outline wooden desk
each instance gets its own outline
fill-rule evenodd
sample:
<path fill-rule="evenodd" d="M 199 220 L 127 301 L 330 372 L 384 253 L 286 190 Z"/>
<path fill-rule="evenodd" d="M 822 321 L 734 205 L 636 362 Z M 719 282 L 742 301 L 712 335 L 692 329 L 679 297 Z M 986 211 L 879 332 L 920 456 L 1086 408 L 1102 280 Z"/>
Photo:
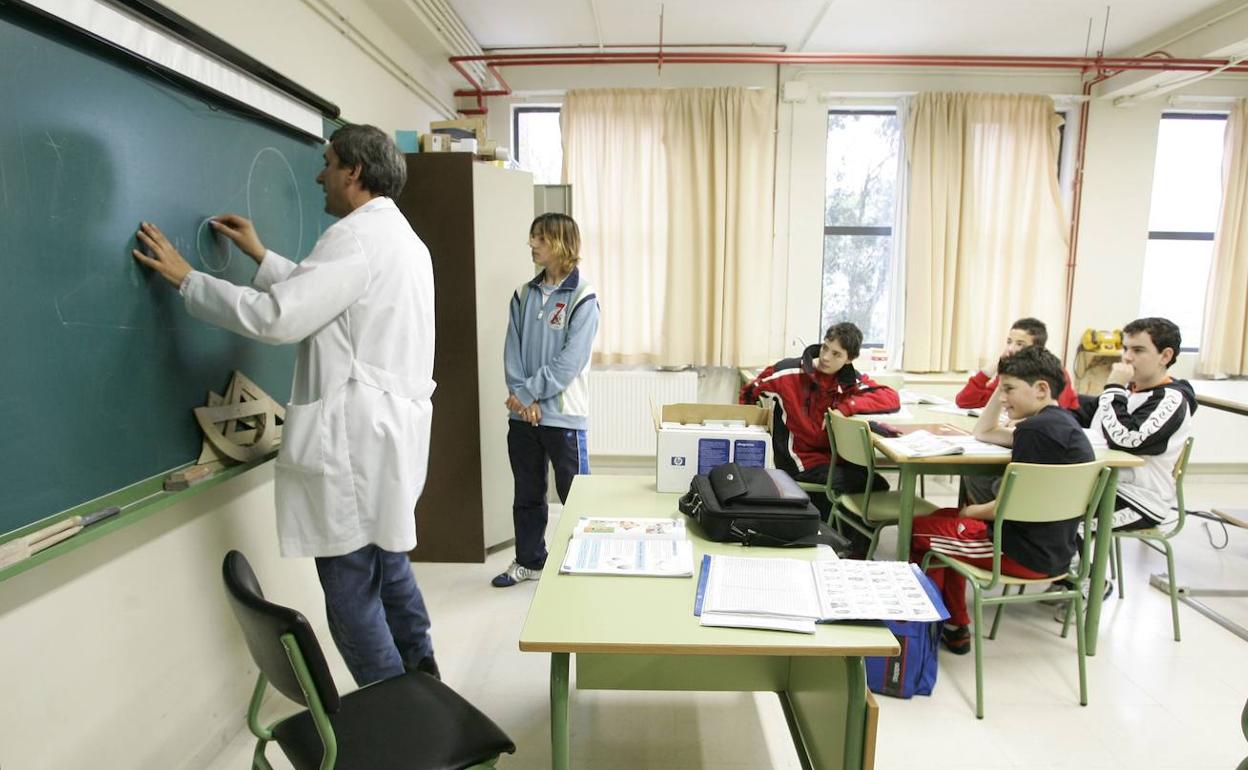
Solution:
<path fill-rule="evenodd" d="M 909 559 L 917 477 L 921 475 L 1000 475 L 1011 460 L 1008 455 L 979 456 L 956 455 L 936 457 L 912 458 L 896 453 L 880 442 L 880 437 L 872 433 L 872 440 L 877 450 L 897 465 L 899 474 L 900 507 L 898 525 L 896 558 L 904 562 Z M 1095 655 L 1105 577 L 1109 562 L 1110 537 L 1094 538 L 1094 550 L 1087 607 L 1087 653 Z M 1096 457 L 1111 467 L 1111 474 L 1097 515 L 1098 527 L 1111 527 L 1119 468 L 1143 466 L 1143 459 L 1125 452 L 1113 450 L 1097 450 Z M 930 407 L 909 405 L 912 417 L 906 419 L 894 418 L 884 415 L 863 415 L 864 418 L 881 419 L 885 422 L 947 423 L 970 429 L 974 426 L 974 418 L 931 411 Z"/>
<path fill-rule="evenodd" d="M 578 689 L 653 690 L 772 691 L 779 694 L 799 756 L 809 761 L 808 767 L 861 769 L 868 716 L 863 655 L 895 655 L 900 650 L 892 633 L 880 626 L 839 624 L 819 626 L 814 635 L 758 630 L 701 627 L 693 613 L 696 579 L 568 575 L 558 573 L 573 526 L 582 515 L 678 517 L 677 495 L 656 493 L 653 477 L 577 476 L 550 546 L 549 558 L 528 613 L 518 646 L 522 651 L 551 653 L 551 732 L 553 768 L 569 769 L 569 656 L 575 653 Z M 741 546 L 707 542 L 691 524 L 696 564 L 704 553 L 742 555 Z M 751 555 L 813 559 L 815 549 L 748 549 Z"/>

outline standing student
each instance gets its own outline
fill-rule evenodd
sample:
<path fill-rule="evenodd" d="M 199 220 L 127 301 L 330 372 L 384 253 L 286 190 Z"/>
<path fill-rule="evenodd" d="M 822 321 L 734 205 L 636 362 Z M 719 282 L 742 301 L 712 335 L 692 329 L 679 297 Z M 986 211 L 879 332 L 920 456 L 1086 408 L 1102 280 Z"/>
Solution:
<path fill-rule="evenodd" d="M 1072 465 L 1096 459 L 1089 441 L 1071 411 L 1058 406 L 1058 398 L 1065 385 L 1060 360 L 1040 346 L 1032 346 L 1000 359 L 997 395 L 988 402 L 975 427 L 975 438 L 1011 448 L 1011 462 Z M 919 563 L 928 551 L 947 553 L 982 569 L 992 569 L 992 527 L 997 501 L 993 499 L 985 503 L 942 509 L 913 521 L 912 559 Z M 1065 573 L 1075 553 L 1079 520 L 1038 523 L 1003 521 L 1000 569 L 1003 575 L 1038 579 Z M 940 589 L 951 616 L 941 633 L 944 644 L 957 655 L 971 651 L 965 578 L 949 569 L 933 569 L 929 576 Z M 1012 428 L 998 424 L 1002 408 L 1015 423 Z"/>
<path fill-rule="evenodd" d="M 216 216 L 211 225 L 260 265 L 251 288 L 238 286 L 192 269 L 156 226 L 145 222 L 137 234 L 150 256 L 135 250 L 133 256 L 177 286 L 191 315 L 239 334 L 271 344 L 299 344 L 292 391 L 276 467 L 277 528 L 282 555 L 315 557 L 332 635 L 356 682 L 361 686 L 415 669 L 437 676 L 427 610 L 406 554 L 417 545 L 413 510 L 425 483 L 432 411 L 434 331 L 434 290 L 430 254 L 393 202 L 407 179 L 404 160 L 386 134 L 371 125 L 349 125 L 335 130 L 324 152 L 325 166 L 316 179 L 325 192 L 325 212 L 340 218 L 324 232 L 309 255 L 298 265 L 265 248 L 250 221 L 235 215 Z"/>
<path fill-rule="evenodd" d="M 600 320 L 596 292 L 579 272 L 580 233 L 573 219 L 563 214 L 549 213 L 537 217 L 530 226 L 529 244 L 533 261 L 540 270 L 534 278 L 519 287 L 512 295 L 504 353 L 504 368 L 509 395 L 505 403 L 509 411 L 508 448 L 514 483 L 513 521 L 517 554 L 511 564 L 491 581 L 497 588 L 539 578 L 547 557 L 544 535 L 548 519 L 547 492 L 548 466 L 553 466 L 558 497 L 565 503 L 574 475 L 589 473 L 586 436 L 588 405 L 588 377 L 592 347 Z"/>
<path fill-rule="evenodd" d="M 1181 344 L 1181 334 L 1177 325 L 1165 318 L 1150 317 L 1134 320 L 1123 328 L 1124 348 L 1121 361 L 1114 364 L 1100 397 L 1081 396 L 1079 418 L 1085 426 L 1101 432 L 1110 448 L 1141 456 L 1146 461 L 1143 467 L 1120 469 L 1113 526 L 1115 530 L 1151 528 L 1174 518 L 1177 499 L 1172 470 L 1192 429 L 1191 420 L 1197 407 L 1194 390 L 1187 381 L 1170 377 L 1168 371 L 1177 357 Z"/>
<path fill-rule="evenodd" d="M 838 492 L 858 493 L 866 490 L 866 468 L 833 458 L 824 420 L 828 409 L 835 409 L 845 415 L 896 412 L 900 407 L 899 395 L 894 389 L 879 384 L 852 366 L 861 349 L 862 333 L 854 323 L 842 322 L 828 327 L 821 344 L 808 346 L 800 358 L 784 359 L 765 369 L 741 390 L 739 400 L 742 404 L 761 404 L 773 410 L 773 451 L 776 465 L 799 481 L 823 484 L 832 472 L 832 485 Z M 811 493 L 812 500 L 827 519 L 831 504 L 823 493 Z M 876 474 L 874 489 L 888 489 L 887 480 Z"/>
<path fill-rule="evenodd" d="M 973 374 L 955 398 L 956 406 L 967 409 L 980 408 L 987 404 L 998 385 L 997 364 L 995 363 Z M 1047 342 L 1047 326 L 1041 321 L 1030 316 L 1015 321 L 1008 332 L 1004 349 L 1000 358 L 1007 357 L 1024 348 L 1033 346 L 1044 347 Z M 1079 399 L 1069 374 L 1063 368 L 1064 384 L 1058 402 L 1063 408 L 1074 409 L 1079 408 Z"/>

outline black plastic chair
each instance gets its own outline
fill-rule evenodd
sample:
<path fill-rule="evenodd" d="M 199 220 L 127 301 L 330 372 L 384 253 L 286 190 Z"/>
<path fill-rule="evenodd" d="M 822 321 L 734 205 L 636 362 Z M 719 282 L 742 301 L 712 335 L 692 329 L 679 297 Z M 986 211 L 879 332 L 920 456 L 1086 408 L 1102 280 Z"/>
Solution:
<path fill-rule="evenodd" d="M 442 682 L 422 672 L 410 672 L 340 696 L 312 628 L 301 612 L 266 601 L 251 566 L 240 552 L 229 551 L 222 568 L 228 598 L 260 673 L 248 710 L 247 722 L 257 741 L 252 768 L 272 770 L 264 754 L 267 743 L 275 740 L 297 770 L 387 770 L 464 770 L 493 767 L 501 754 L 515 752 L 515 745 L 497 725 Z M 259 722 L 259 710 L 268 684 L 307 709 L 264 728 Z"/>

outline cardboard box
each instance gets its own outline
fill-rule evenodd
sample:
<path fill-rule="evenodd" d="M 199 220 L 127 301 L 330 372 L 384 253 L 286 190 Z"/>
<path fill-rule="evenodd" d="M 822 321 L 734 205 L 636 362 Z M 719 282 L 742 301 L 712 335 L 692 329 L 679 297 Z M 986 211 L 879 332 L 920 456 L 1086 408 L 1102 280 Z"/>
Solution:
<path fill-rule="evenodd" d="M 687 492 L 694 475 L 704 473 L 714 466 L 729 462 L 755 467 L 773 467 L 774 462 L 770 431 L 771 411 L 757 406 L 708 404 L 670 404 L 662 407 L 655 416 L 657 437 L 656 466 L 656 487 L 659 492 Z M 715 427 L 701 424 L 707 420 L 743 420 L 746 427 Z"/>
<path fill-rule="evenodd" d="M 449 135 L 454 139 L 474 139 L 479 143 L 483 143 L 487 140 L 485 119 L 480 117 L 440 121 L 430 122 L 430 129 L 431 133 Z"/>
<path fill-rule="evenodd" d="M 449 152 L 451 148 L 451 137 L 444 134 L 439 134 L 427 133 L 422 135 L 420 144 L 421 152 Z"/>

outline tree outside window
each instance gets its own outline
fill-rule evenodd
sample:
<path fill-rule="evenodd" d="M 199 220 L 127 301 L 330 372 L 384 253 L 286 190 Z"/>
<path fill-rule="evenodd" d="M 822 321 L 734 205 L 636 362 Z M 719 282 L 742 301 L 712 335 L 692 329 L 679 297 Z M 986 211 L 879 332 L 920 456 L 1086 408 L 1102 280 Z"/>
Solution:
<path fill-rule="evenodd" d="M 888 331 L 894 220 L 900 129 L 895 110 L 831 110 L 828 117 L 824 249 L 822 285 L 822 329 L 838 321 L 850 321 L 862 328 L 865 346 L 883 346 Z"/>

